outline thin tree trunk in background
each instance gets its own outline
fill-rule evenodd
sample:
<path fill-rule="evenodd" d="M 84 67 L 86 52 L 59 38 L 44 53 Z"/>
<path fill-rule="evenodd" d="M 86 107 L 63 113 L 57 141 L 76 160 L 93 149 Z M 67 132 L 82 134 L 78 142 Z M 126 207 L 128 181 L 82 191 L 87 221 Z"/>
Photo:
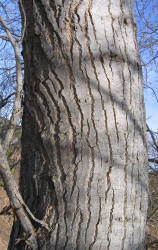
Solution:
<path fill-rule="evenodd" d="M 20 187 L 25 201 L 36 217 L 46 221 L 51 228 L 50 232 L 36 225 L 39 249 L 64 250 L 125 250 L 144 249 L 144 242 L 147 206 L 147 159 L 144 105 L 142 79 L 136 35 L 136 27 L 133 17 L 131 0 L 120 1 L 100 0 L 68 0 L 63 1 L 39 0 L 29 1 L 23 0 L 27 21 L 26 33 L 23 46 L 25 67 L 25 102 L 23 120 L 22 151 L 22 161 Z M 22 238 L 22 230 L 18 223 L 14 223 L 9 249 L 24 249 L 25 241 L 21 242 L 15 246 L 15 238 Z"/>

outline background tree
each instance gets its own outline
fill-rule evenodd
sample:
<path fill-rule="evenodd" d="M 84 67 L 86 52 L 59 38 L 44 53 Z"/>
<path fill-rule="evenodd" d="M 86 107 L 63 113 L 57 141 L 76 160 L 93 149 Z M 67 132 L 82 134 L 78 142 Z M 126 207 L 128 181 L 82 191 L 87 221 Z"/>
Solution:
<path fill-rule="evenodd" d="M 13 105 L 13 109 L 9 123 L 8 128 L 4 137 L 0 142 L 0 174 L 2 177 L 11 205 L 21 224 L 24 230 L 29 236 L 28 241 L 32 249 L 37 249 L 37 244 L 35 236 L 34 229 L 29 218 L 29 216 L 37 222 L 41 224 L 46 227 L 46 223 L 36 219 L 31 212 L 27 206 L 24 202 L 19 191 L 16 183 L 13 177 L 9 166 L 8 159 L 7 155 L 9 146 L 13 136 L 15 128 L 20 118 L 21 111 L 22 93 L 23 82 L 21 62 L 20 53 L 20 47 L 22 43 L 24 37 L 26 22 L 24 11 L 21 0 L 19 3 L 23 14 L 23 18 L 24 22 L 22 32 L 20 38 L 16 33 L 12 25 L 16 20 L 15 15 L 13 21 L 8 14 L 6 7 L 2 2 L 0 4 L 6 16 L 6 21 L 1 15 L 0 17 L 1 33 L 0 38 L 10 43 L 14 52 L 15 59 L 16 75 L 16 86 L 15 97 Z M 5 100 L 7 101 L 13 93 L 5 98 L 1 98 L 2 109 L 5 105 Z M 11 72 L 12 69 L 10 68 L 7 70 L 3 69 Z M 11 16 L 14 15 L 11 11 L 10 13 Z"/>
<path fill-rule="evenodd" d="M 139 1 L 135 0 L 136 20 L 138 24 L 137 29 L 139 45 L 140 49 L 142 66 L 143 70 L 143 81 L 145 89 L 145 98 L 147 103 L 146 108 L 147 106 L 147 120 L 148 142 L 149 180 L 149 206 L 148 211 L 147 230 L 147 245 L 148 249 L 157 249 L 158 247 L 158 205 L 157 201 L 158 191 L 157 187 L 158 181 L 158 144 L 157 135 L 156 118 L 152 117 L 153 115 L 153 104 L 155 107 L 155 111 L 158 104 L 158 87 L 157 89 L 158 69 L 157 65 L 158 57 L 158 15 L 157 17 L 158 3 L 152 0 L 147 0 Z"/>
<path fill-rule="evenodd" d="M 9 119 L 11 115 L 10 114 L 12 113 L 13 105 L 16 93 L 16 65 L 14 49 L 13 48 L 8 37 L 6 35 L 6 31 L 4 27 L 1 22 L 0 31 L 0 48 L 1 52 L 0 61 L 0 116 Z M 0 1 L 0 15 L 3 20 L 9 29 L 14 39 L 17 40 L 21 37 L 21 19 L 18 6 L 16 2 L 8 1 Z"/>
<path fill-rule="evenodd" d="M 25 92 L 22 143 L 22 164 L 20 186 L 25 202 L 37 217 L 46 221 L 51 229 L 50 233 L 34 223 L 36 229 L 39 249 L 144 249 L 145 226 L 147 209 L 147 170 L 146 131 L 143 96 L 142 79 L 136 36 L 136 27 L 133 17 L 131 1 L 127 0 L 122 3 L 109 1 L 63 1 L 58 3 L 50 1 L 23 1 L 27 22 L 25 38 L 23 43 L 25 68 Z M 9 249 L 24 249 L 26 244 L 23 240 L 15 245 L 15 239 L 22 238 L 23 231 L 17 222 L 13 228 Z"/>
<path fill-rule="evenodd" d="M 143 73 L 144 79 L 144 85 L 146 88 L 150 88 L 153 92 L 156 99 L 158 100 L 157 95 L 157 90 L 156 83 L 154 86 L 154 82 L 151 82 L 150 77 L 151 79 L 151 74 L 155 73 L 155 76 L 158 72 L 157 62 L 158 56 L 158 23 L 157 19 L 158 15 L 157 13 L 158 7 L 158 3 L 153 0 L 144 0 L 140 2 L 141 1 L 134 0 L 136 6 L 135 11 L 136 9 L 136 17 L 137 23 L 139 20 L 138 31 L 138 38 L 140 50 L 142 64 L 144 75 Z"/>

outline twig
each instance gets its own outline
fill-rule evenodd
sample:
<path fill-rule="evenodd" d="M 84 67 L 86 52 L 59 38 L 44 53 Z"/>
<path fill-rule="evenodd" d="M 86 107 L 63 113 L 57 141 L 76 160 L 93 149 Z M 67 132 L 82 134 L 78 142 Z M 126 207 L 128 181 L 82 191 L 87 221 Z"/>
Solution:
<path fill-rule="evenodd" d="M 9 210 L 11 210 L 11 205 L 8 206 L 6 206 L 0 211 L 0 215 L 5 215 L 3 214 L 7 215 L 5 214 L 9 215 L 12 213 L 9 213 Z"/>
<path fill-rule="evenodd" d="M 50 230 L 50 229 L 47 223 L 43 221 L 36 218 L 30 210 L 26 204 L 26 203 L 23 202 L 23 206 L 24 206 L 28 214 L 32 219 L 43 227 L 47 229 L 49 232 Z"/>
<path fill-rule="evenodd" d="M 0 35 L 0 38 L 6 41 L 9 41 L 9 38 L 8 37 L 4 35 Z"/>
<path fill-rule="evenodd" d="M 156 241 L 153 241 L 147 244 L 147 247 L 150 247 L 155 244 L 158 244 L 158 240 L 154 240 Z"/>
<path fill-rule="evenodd" d="M 158 209 L 158 205 L 151 213 L 152 214 L 148 215 L 147 220 L 149 220 L 155 213 Z"/>
<path fill-rule="evenodd" d="M 21 45 L 23 41 L 25 33 L 26 27 L 26 16 L 24 8 L 21 0 L 19 0 L 19 3 L 22 11 L 23 17 L 23 26 L 21 38 L 18 42 L 19 45 Z"/>
<path fill-rule="evenodd" d="M 147 132 L 149 132 L 153 141 L 154 144 L 158 152 L 158 145 L 155 138 L 154 133 L 149 127 L 148 124 L 146 124 L 147 128 Z"/>
<path fill-rule="evenodd" d="M 148 161 L 153 163 L 158 164 L 158 158 L 151 158 L 153 159 L 148 159 Z"/>
<path fill-rule="evenodd" d="M 7 103 L 9 98 L 16 94 L 14 91 L 13 93 L 12 93 L 9 95 L 4 99 L 0 101 L 0 109 L 2 109 Z"/>
<path fill-rule="evenodd" d="M 0 174 L 2 177 L 8 197 L 9 197 L 10 203 L 18 218 L 21 223 L 22 226 L 27 235 L 32 236 L 30 244 L 33 250 L 37 250 L 38 248 L 35 231 L 33 226 L 32 225 L 32 224 L 24 210 L 23 206 L 20 201 L 24 201 L 23 200 L 20 194 L 16 183 L 14 178 L 11 173 L 7 160 L 6 156 L 6 152 L 3 149 L 1 143 L 0 146 Z"/>

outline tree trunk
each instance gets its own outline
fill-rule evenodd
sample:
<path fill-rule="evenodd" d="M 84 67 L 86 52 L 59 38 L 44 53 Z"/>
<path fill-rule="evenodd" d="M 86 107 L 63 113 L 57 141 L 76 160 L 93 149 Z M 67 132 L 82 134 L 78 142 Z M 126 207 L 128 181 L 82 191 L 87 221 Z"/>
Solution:
<path fill-rule="evenodd" d="M 22 159 L 20 188 L 25 201 L 36 217 L 46 221 L 51 228 L 50 232 L 33 223 L 37 231 L 39 250 L 125 250 L 144 249 L 144 242 L 147 206 L 147 164 L 146 131 L 141 68 L 136 37 L 136 25 L 134 20 L 131 0 L 120 1 L 104 0 L 65 0 L 61 1 L 41 0 L 23 0 L 27 21 L 27 25 L 23 49 L 25 68 L 25 82 L 24 87 L 25 99 L 23 119 L 22 150 Z M 15 238 L 22 238 L 22 229 L 16 223 L 13 228 L 9 249 L 24 249 L 26 242 L 21 241 L 15 246 Z"/>

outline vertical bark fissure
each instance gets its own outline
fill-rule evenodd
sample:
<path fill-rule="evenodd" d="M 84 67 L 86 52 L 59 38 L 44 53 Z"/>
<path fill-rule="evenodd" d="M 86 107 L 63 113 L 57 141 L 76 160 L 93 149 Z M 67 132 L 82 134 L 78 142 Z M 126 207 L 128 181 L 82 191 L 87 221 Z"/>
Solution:
<path fill-rule="evenodd" d="M 105 110 L 104 109 L 105 122 L 106 132 L 107 130 L 106 134 L 107 132 L 108 143 L 110 156 L 109 163 L 109 167 L 106 174 L 107 184 L 107 186 L 105 190 L 105 202 L 107 202 L 108 193 L 110 189 L 111 185 L 110 176 L 112 169 L 113 158 L 113 154 L 111 142 L 108 129 L 107 119 L 107 115 Z"/>
<path fill-rule="evenodd" d="M 113 110 L 115 124 L 117 139 L 118 143 L 119 141 L 119 135 L 117 126 L 116 113 L 115 111 L 113 98 L 111 90 L 110 81 L 108 77 L 104 66 L 104 62 L 103 55 L 101 50 L 101 46 L 99 44 L 97 40 L 96 29 L 94 24 L 92 15 L 90 10 L 91 10 L 92 5 L 92 1 L 90 1 L 89 4 L 88 9 L 88 13 L 90 18 L 91 24 L 92 25 L 95 39 L 98 46 L 98 53 L 100 53 L 100 61 L 103 68 L 104 72 L 109 84 L 109 94 Z M 101 96 L 101 100 L 103 101 L 103 98 L 101 94 L 99 79 L 98 80 L 97 73 L 95 67 L 95 63 L 94 66 L 95 72 L 94 70 L 98 84 L 98 89 Z M 88 44 L 89 55 L 90 53 L 91 62 L 94 62 L 94 59 L 92 53 L 90 49 L 90 47 Z M 113 76 L 112 66 L 111 65 L 112 59 L 110 59 L 109 64 L 111 70 Z M 90 40 L 88 36 L 87 37 L 87 43 Z M 112 15 L 109 8 L 109 12 L 111 16 L 113 16 Z M 112 30 L 114 29 L 113 24 L 112 22 Z M 115 38 L 114 34 L 113 32 L 113 37 L 115 41 Z M 88 22 L 86 22 L 87 26 L 88 28 Z M 110 58 L 110 54 L 109 52 L 109 56 Z"/>
<path fill-rule="evenodd" d="M 57 245 L 59 241 L 59 237 L 60 231 L 59 232 L 60 228 L 58 223 L 57 233 L 55 245 L 55 249 L 57 249 Z"/>
<path fill-rule="evenodd" d="M 111 0 L 109 0 L 108 9 L 109 14 L 111 18 L 111 26 L 113 33 L 113 40 L 114 44 L 112 44 L 112 48 L 114 46 L 116 48 L 115 32 L 114 25 L 114 18 L 111 11 L 112 5 Z"/>
<path fill-rule="evenodd" d="M 132 219 L 132 226 L 133 230 L 132 235 L 132 242 L 134 246 L 135 238 L 135 223 L 137 219 L 136 214 L 137 199 L 137 195 L 138 195 L 137 191 L 135 191 L 135 195 L 134 194 L 133 200 L 133 204 Z M 135 178 L 136 172 L 135 174 L 136 168 L 135 170 L 136 160 L 132 160 L 133 163 L 131 167 L 132 167 L 131 173 L 132 183 L 133 184 L 132 187 L 134 190 L 136 190 L 136 182 Z M 132 159 L 134 159 L 134 150 L 135 150 L 134 146 L 137 145 L 136 142 L 136 133 L 135 118 L 134 120 L 133 129 L 134 127 L 133 136 L 133 146 L 132 155 Z M 134 117 L 134 114 L 133 115 Z M 132 193 L 132 190 L 131 191 Z"/>
<path fill-rule="evenodd" d="M 96 33 L 96 29 L 94 24 L 93 19 L 91 12 L 92 2 L 92 0 L 89 0 L 88 8 L 88 12 L 90 19 L 93 29 L 94 36 L 97 44 L 98 44 Z"/>
<path fill-rule="evenodd" d="M 97 240 L 98 232 L 98 228 L 101 218 L 101 198 L 99 197 L 99 212 L 97 222 L 95 228 L 94 240 L 93 241 L 90 245 L 89 248 L 89 250 L 93 250 L 92 249 Z M 99 196 L 99 194 L 97 195 Z"/>
<path fill-rule="evenodd" d="M 143 192 L 142 193 L 142 188 L 140 185 L 139 189 L 140 187 L 139 191 L 140 193 L 139 200 L 139 204 L 138 202 L 139 206 L 140 214 L 142 211 L 141 204 L 141 200 Z M 140 220 L 142 220 L 141 215 L 139 219 L 138 217 L 139 221 L 139 226 L 138 237 L 142 238 L 141 237 L 141 225 L 142 221 Z M 141 174 L 139 168 L 137 169 L 138 173 L 138 182 L 142 181 L 141 180 Z M 137 163 L 139 167 L 139 153 L 137 153 Z"/>
<path fill-rule="evenodd" d="M 43 85 L 43 86 L 39 92 L 42 99 L 43 100 L 43 104 L 45 108 L 44 110 L 47 110 L 48 117 L 49 117 L 52 123 L 53 125 L 54 123 L 55 135 L 57 136 L 54 136 L 55 145 L 57 158 L 57 162 L 60 170 L 61 175 L 60 173 L 61 184 L 64 178 L 65 180 L 65 175 L 63 165 L 62 167 L 61 159 L 60 146 L 59 125 L 61 119 L 60 116 L 60 109 L 57 102 L 56 102 L 54 97 L 52 96 L 50 91 L 48 87 L 44 82 Z M 55 123 L 54 122 L 50 114 L 50 108 L 47 103 L 47 98 L 44 93 L 43 93 L 40 91 L 44 91 L 44 85 L 46 89 L 49 96 L 54 104 L 54 105 L 56 108 L 56 115 L 57 119 Z"/>
<path fill-rule="evenodd" d="M 100 89 L 100 84 L 97 73 L 96 68 L 94 61 L 95 61 L 91 50 L 90 45 L 89 43 L 90 39 L 88 32 L 88 23 L 87 18 L 87 14 L 86 12 L 84 17 L 85 25 L 84 29 L 85 27 L 84 31 L 85 30 L 86 43 L 88 51 L 89 56 L 91 63 L 94 73 L 95 77 L 97 81 L 99 94 L 100 94 L 101 99 L 102 101 L 102 95 Z"/>
<path fill-rule="evenodd" d="M 74 23 L 72 17 L 73 12 L 72 14 L 71 3 L 69 9 L 68 7 L 68 12 L 67 16 L 68 20 L 67 25 L 67 31 L 69 42 L 70 51 L 70 55 L 72 63 L 73 63 L 73 36 L 72 31 Z"/>
<path fill-rule="evenodd" d="M 83 223 L 82 213 L 83 212 L 79 211 L 80 215 L 80 220 L 79 221 L 77 233 L 76 244 L 76 250 L 77 250 L 81 249 L 79 248 L 80 244 L 79 238 L 80 240 L 81 227 L 82 221 Z"/>
<path fill-rule="evenodd" d="M 126 214 L 127 204 L 127 200 L 128 198 L 127 193 L 128 195 L 127 188 L 127 174 L 128 158 L 128 124 L 127 115 L 126 115 L 127 131 L 127 135 L 124 135 L 125 143 L 125 155 L 124 172 L 124 200 L 123 217 L 123 235 L 121 245 L 121 250 L 125 249 L 124 248 L 125 241 L 126 237 L 126 225 L 128 221 L 129 220 L 132 218 L 127 218 Z"/>
<path fill-rule="evenodd" d="M 78 19 L 78 24 L 80 20 L 79 14 L 78 16 L 77 12 L 78 8 L 81 3 L 81 1 L 79 0 L 74 0 L 73 2 L 73 6 L 72 10 L 75 15 L 76 13 L 76 15 Z"/>
<path fill-rule="evenodd" d="M 116 131 L 117 141 L 119 144 L 119 134 L 117 125 L 116 114 L 115 110 L 113 97 L 112 93 L 111 88 L 110 80 L 107 73 L 103 62 L 104 62 L 103 55 L 102 57 L 101 47 L 100 50 L 100 54 L 101 62 L 106 78 L 108 83 L 108 87 L 109 95 L 111 101 L 114 117 L 115 127 Z"/>
<path fill-rule="evenodd" d="M 106 73 L 107 80 L 108 80 L 109 88 L 109 93 L 110 97 L 113 110 L 115 125 L 117 138 L 118 144 L 119 142 L 119 136 L 117 124 L 116 114 L 115 110 L 113 97 L 111 89 L 111 84 L 109 79 Z M 113 50 L 114 48 L 114 52 L 117 47 L 115 36 L 114 22 L 115 20 L 111 11 L 112 5 L 111 0 L 109 0 L 108 10 L 109 14 L 111 17 L 111 26 L 113 33 L 113 40 L 114 44 L 111 45 L 112 49 Z M 113 76 L 112 62 L 113 60 L 113 51 L 111 51 L 110 49 L 109 53 L 110 51 L 109 55 L 110 54 L 109 66 L 111 70 L 112 76 Z M 106 72 L 106 70 L 104 71 Z"/>
<path fill-rule="evenodd" d="M 72 164 L 75 166 L 73 172 L 74 170 L 73 178 L 72 191 L 71 189 L 70 199 L 71 197 L 73 192 L 76 185 L 76 173 L 78 168 L 78 164 L 76 162 L 76 158 L 77 154 L 75 146 L 76 138 L 75 140 L 76 136 L 76 131 L 74 127 L 72 122 L 71 113 L 69 109 L 68 105 L 64 96 L 62 93 L 63 89 L 64 91 L 64 86 L 62 82 L 57 75 L 53 70 L 52 68 L 52 72 L 60 86 L 60 91 L 59 89 L 58 95 L 60 96 L 63 103 L 63 107 L 64 106 L 67 113 L 68 120 L 72 133 L 72 149 L 73 155 L 72 160 Z"/>
<path fill-rule="evenodd" d="M 74 128 L 72 124 L 71 117 L 71 113 L 69 111 L 68 105 L 67 105 L 64 97 L 62 94 L 62 99 L 67 111 L 70 124 L 71 128 L 72 128 L 73 138 L 72 146 L 74 154 L 72 161 L 75 166 L 75 168 L 73 176 L 73 184 L 71 194 L 72 195 L 74 189 L 76 184 L 76 180 L 77 164 L 75 162 L 76 157 L 75 142 L 75 135 L 76 133 Z M 66 68 L 68 73 L 70 85 L 70 88 L 72 85 L 74 95 L 74 99 L 81 115 L 81 131 L 83 127 L 82 125 L 83 117 L 83 116 L 79 103 L 75 88 L 75 86 L 73 84 L 74 81 L 72 79 L 72 72 L 67 60 L 66 58 L 65 60 L 65 55 L 64 55 L 61 47 L 62 56 L 63 54 L 63 59 L 65 64 L 65 68 Z M 66 188 L 63 194 L 63 199 L 66 207 Z M 65 206 L 65 211 L 64 215 L 66 231 L 67 231 L 66 214 L 66 208 Z M 57 138 L 57 134 L 56 135 L 55 133 L 54 138 Z M 58 146 L 60 146 L 60 143 L 58 143 Z M 59 140 L 56 140 L 56 144 L 58 141 Z M 57 36 L 58 38 L 59 40 L 59 36 Z M 59 153 L 58 151 L 58 155 L 60 155 Z M 64 243 L 67 244 L 67 243 L 68 242 Z M 63 90 L 63 85 L 62 88 Z M 68 241 L 68 236 L 67 239 Z M 61 85 L 61 82 L 60 83 Z M 58 127 L 58 124 L 57 125 Z M 66 248 L 66 245 L 65 246 Z"/>
<path fill-rule="evenodd" d="M 112 203 L 110 213 L 109 222 L 108 227 L 107 240 L 108 244 L 107 245 L 107 250 L 111 249 L 110 248 L 111 240 L 110 236 L 111 236 L 112 229 L 113 215 L 115 197 L 114 190 L 112 190 L 112 194 L 113 192 L 112 197 Z"/>
<path fill-rule="evenodd" d="M 87 144 L 90 150 L 90 165 L 87 178 L 88 179 L 87 183 L 87 188 L 86 192 L 88 200 L 88 204 L 86 205 L 88 205 L 87 209 L 88 213 L 88 219 L 86 227 L 85 236 L 85 243 L 87 240 L 87 235 L 90 224 L 91 218 L 91 200 L 92 200 L 90 192 L 91 192 L 91 189 L 93 178 L 95 165 L 94 160 L 94 150 L 91 146 L 88 139 L 89 137 L 89 135 L 90 129 L 89 124 L 87 119 L 88 132 L 87 130 L 87 136 L 86 141 L 87 139 Z"/>
<path fill-rule="evenodd" d="M 95 102 L 92 92 L 90 83 L 90 79 L 87 73 L 86 67 L 85 69 L 86 81 L 88 89 L 89 95 L 91 99 L 91 119 L 95 133 L 96 143 L 97 146 L 98 144 L 98 136 L 97 129 L 95 125 L 94 116 L 94 106 Z"/>
<path fill-rule="evenodd" d="M 42 2 L 38 1 L 36 4 L 36 7 L 40 10 L 42 9 L 41 18 L 44 14 L 44 17 L 42 21 L 46 24 L 44 25 L 49 29 L 49 33 L 51 36 L 51 33 L 55 34 L 59 44 L 60 48 L 61 55 L 64 63 L 65 69 L 67 70 L 67 74 L 69 81 L 70 85 L 70 89 L 72 87 L 75 101 L 81 116 L 81 130 L 83 126 L 82 127 L 83 114 L 80 106 L 75 87 L 75 79 L 70 65 L 69 58 L 64 49 L 64 46 L 62 46 L 62 40 L 60 32 L 54 29 L 53 24 L 52 24 L 48 14 L 49 14 L 47 9 L 46 11 L 45 4 Z M 68 27 L 67 25 L 68 31 L 68 36 L 70 40 L 70 49 L 72 52 L 72 47 L 73 41 L 72 36 L 71 21 L 71 17 L 69 16 L 67 16 L 68 20 Z M 51 38 L 50 41 L 52 42 L 52 46 L 53 46 L 53 42 Z M 40 11 L 38 12 L 40 13 Z M 49 59 L 49 56 L 48 57 Z"/>
<path fill-rule="evenodd" d="M 134 180 L 135 182 L 134 177 L 134 160 L 132 160 L 131 169 L 131 186 L 132 184 L 131 193 L 131 198 L 133 207 L 132 212 L 132 226 L 133 230 L 132 235 L 132 244 L 134 244 L 134 226 L 135 218 L 136 202 L 136 193 L 133 198 L 133 194 L 135 187 L 136 189 L 135 185 Z M 135 145 L 135 132 L 133 134 L 133 145 Z M 132 147 L 132 159 L 134 159 L 134 147 Z M 135 127 L 134 126 L 134 131 L 135 131 Z"/>
<path fill-rule="evenodd" d="M 77 214 L 79 211 L 79 190 L 77 186 L 78 194 L 77 192 L 76 205 L 73 218 L 72 221 L 72 228 L 74 226 L 75 220 L 77 216 Z"/>
<path fill-rule="evenodd" d="M 86 40 L 86 45 L 88 49 L 89 56 L 93 70 L 94 70 L 94 74 L 97 81 L 98 89 L 101 100 L 103 111 L 104 109 L 104 104 L 103 97 L 101 93 L 100 87 L 100 83 L 98 77 L 95 65 L 93 56 L 92 52 L 90 48 L 89 40 L 90 40 L 88 32 L 88 25 L 87 18 L 87 14 L 86 12 L 84 18 L 85 26 L 84 28 Z M 90 17 L 91 23 L 94 31 L 95 33 L 95 28 L 94 24 L 92 20 L 92 17 L 90 13 L 90 8 L 92 3 L 90 1 L 89 3 L 89 7 L 88 12 Z M 98 145 L 98 140 L 97 129 L 95 125 L 94 119 L 93 117 L 92 121 L 94 129 L 96 133 L 96 145 Z M 91 114 L 94 114 L 94 97 L 92 100 L 93 113 Z M 93 92 L 90 93 L 91 98 L 93 97 L 91 93 Z M 89 89 L 90 91 L 90 86 L 88 87 Z M 97 40 L 96 41 L 97 43 Z M 98 147 L 99 149 L 99 146 Z"/>
<path fill-rule="evenodd" d="M 58 171 L 59 178 L 58 179 L 59 183 L 57 184 L 60 185 L 60 189 L 59 186 L 56 192 L 59 192 L 59 188 L 63 198 L 63 206 L 64 210 L 63 212 L 63 216 L 65 223 L 65 229 L 67 233 L 66 213 L 67 211 L 65 195 L 66 195 L 66 190 L 64 187 L 63 182 L 65 179 L 65 174 L 63 166 L 61 160 L 60 141 L 60 137 L 59 124 L 61 119 L 60 114 L 60 109 L 57 103 L 51 94 L 49 88 L 43 82 L 43 86 L 44 88 L 44 84 L 47 91 L 47 92 L 51 98 L 52 102 L 53 100 L 54 105 L 56 108 L 56 118 L 57 116 L 56 122 L 53 121 L 51 122 L 54 123 L 54 127 L 55 133 L 54 138 L 55 146 L 54 150 L 56 151 L 55 156 L 56 154 L 56 164 Z M 42 97 L 44 105 L 46 110 L 48 110 L 48 117 L 52 120 L 52 116 L 51 118 L 50 113 L 49 106 L 45 104 L 47 104 L 46 99 L 47 99 L 44 93 L 40 92 L 40 96 Z M 61 227 L 59 223 L 59 229 L 58 229 L 59 231 Z M 42 88 L 41 91 L 45 89 L 43 88 Z M 55 184 L 55 188 L 56 190 L 56 186 Z M 60 201 L 57 202 L 61 202 L 61 199 Z M 57 196 L 58 198 L 58 195 Z"/>
<path fill-rule="evenodd" d="M 84 75 L 82 68 L 82 47 L 80 43 L 76 37 L 76 41 L 78 45 L 79 57 L 78 62 L 79 60 L 79 68 L 82 73 L 83 77 Z"/>
<path fill-rule="evenodd" d="M 108 77 L 105 69 L 103 56 L 102 52 L 101 47 L 98 42 L 97 40 L 96 29 L 94 24 L 92 15 L 90 10 L 91 10 L 92 5 L 92 1 L 89 1 L 88 12 L 90 18 L 91 24 L 93 28 L 93 32 L 94 34 L 95 40 L 98 46 L 98 50 L 100 61 L 106 77 L 109 84 L 109 94 L 113 109 L 114 118 L 116 131 L 117 136 L 117 140 L 119 143 L 119 135 L 117 125 L 116 114 L 114 106 L 114 102 L 113 99 L 110 85 L 110 81 Z M 90 39 L 89 38 L 87 33 L 87 44 L 90 56 L 91 62 L 94 68 L 94 73 L 95 73 L 98 84 L 98 88 L 101 98 L 101 99 L 103 110 L 105 109 L 104 106 L 103 96 L 102 96 L 100 87 L 100 83 L 98 78 L 96 69 L 95 65 L 93 56 L 88 43 L 88 42 Z M 88 28 L 88 23 L 86 19 L 86 25 Z M 112 72 L 112 67 L 110 67 L 111 69 Z M 110 63 L 109 64 L 110 66 Z"/>
<path fill-rule="evenodd" d="M 52 96 L 48 87 L 47 85 L 46 87 L 49 94 L 50 97 L 51 95 L 52 100 L 56 107 L 57 116 L 57 120 L 55 124 L 55 132 L 54 137 L 56 152 L 57 159 L 57 163 L 59 167 L 60 173 L 60 180 L 61 192 L 63 193 L 62 197 L 63 197 L 64 208 L 63 215 L 65 223 L 65 228 L 66 240 L 65 245 L 67 241 L 67 225 L 66 218 L 67 210 L 66 193 L 67 193 L 66 189 L 63 184 L 65 182 L 66 176 L 63 165 L 62 166 L 61 156 L 62 156 L 60 147 L 61 143 L 60 135 L 59 124 L 61 120 L 60 109 L 57 103 L 54 102 L 54 98 L 52 98 Z"/>
<path fill-rule="evenodd" d="M 123 32 L 121 32 L 122 38 L 124 43 L 124 47 L 125 55 L 127 59 L 126 61 L 127 61 L 128 70 L 130 75 L 129 77 L 130 83 L 130 104 L 132 104 L 132 75 L 129 62 L 130 62 L 128 55 L 128 51 L 127 53 L 128 50 L 126 44 L 127 44 L 123 34 Z M 126 17 L 127 18 L 124 12 L 122 4 L 121 3 L 120 8 L 122 12 L 122 15 L 124 19 L 123 24 L 122 23 L 124 30 L 123 28 L 124 33 L 125 31 L 126 37 L 128 36 L 126 30 L 126 26 L 129 25 L 130 25 L 129 22 L 126 21 Z"/>

